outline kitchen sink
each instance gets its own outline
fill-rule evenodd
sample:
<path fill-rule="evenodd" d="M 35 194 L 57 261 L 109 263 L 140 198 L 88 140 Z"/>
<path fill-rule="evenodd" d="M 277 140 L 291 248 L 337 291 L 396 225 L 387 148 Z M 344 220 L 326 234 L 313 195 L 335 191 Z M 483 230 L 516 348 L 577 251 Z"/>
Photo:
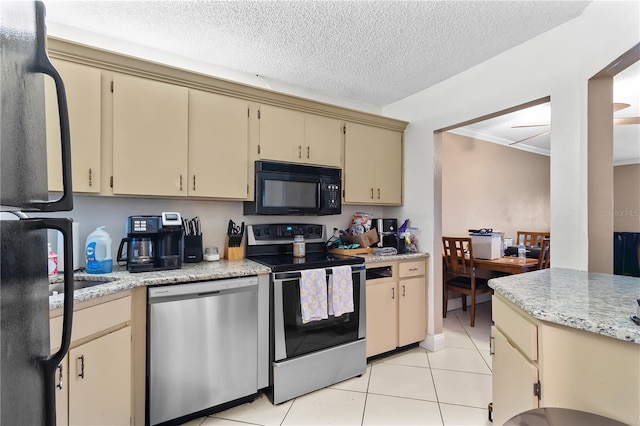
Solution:
<path fill-rule="evenodd" d="M 78 279 L 74 279 L 73 286 L 74 290 L 78 290 L 103 284 L 114 281 L 115 280 L 92 280 Z M 59 283 L 49 285 L 49 296 L 60 294 L 64 293 L 64 281 Z"/>

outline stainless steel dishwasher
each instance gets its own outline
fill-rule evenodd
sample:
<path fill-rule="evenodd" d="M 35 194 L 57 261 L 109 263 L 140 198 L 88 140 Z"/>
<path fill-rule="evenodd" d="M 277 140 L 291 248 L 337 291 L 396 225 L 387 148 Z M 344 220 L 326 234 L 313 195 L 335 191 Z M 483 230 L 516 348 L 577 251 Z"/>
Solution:
<path fill-rule="evenodd" d="M 234 400 L 256 394 L 258 385 L 258 278 L 254 276 L 177 285 L 148 287 L 147 402 L 147 423 L 154 425 L 191 415 Z"/>

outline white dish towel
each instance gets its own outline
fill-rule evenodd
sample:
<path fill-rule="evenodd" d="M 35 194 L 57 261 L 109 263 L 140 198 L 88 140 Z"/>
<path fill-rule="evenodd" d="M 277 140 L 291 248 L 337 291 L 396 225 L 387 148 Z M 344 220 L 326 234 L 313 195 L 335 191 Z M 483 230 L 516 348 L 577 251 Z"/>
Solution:
<path fill-rule="evenodd" d="M 354 312 L 353 288 L 352 271 L 351 266 L 347 265 L 347 266 L 332 267 L 332 273 L 329 277 L 328 292 L 328 311 L 329 315 L 334 315 L 334 317 L 338 317 L 345 313 Z"/>
<path fill-rule="evenodd" d="M 300 286 L 300 298 L 302 322 L 304 323 L 328 318 L 327 311 L 327 285 L 325 269 L 310 269 L 301 271 Z"/>

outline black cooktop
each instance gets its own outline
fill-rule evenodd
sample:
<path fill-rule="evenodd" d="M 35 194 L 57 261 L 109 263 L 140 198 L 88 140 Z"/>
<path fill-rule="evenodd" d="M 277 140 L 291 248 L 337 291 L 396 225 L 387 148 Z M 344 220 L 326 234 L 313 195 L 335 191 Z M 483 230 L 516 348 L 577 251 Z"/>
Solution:
<path fill-rule="evenodd" d="M 305 257 L 299 258 L 294 257 L 292 253 L 286 253 L 263 255 L 249 256 L 249 259 L 270 267 L 273 272 L 279 272 L 294 271 L 306 269 L 324 268 L 328 268 L 336 266 L 351 265 L 355 265 L 364 263 L 364 259 L 360 257 L 333 254 L 325 252 L 307 252 Z"/>

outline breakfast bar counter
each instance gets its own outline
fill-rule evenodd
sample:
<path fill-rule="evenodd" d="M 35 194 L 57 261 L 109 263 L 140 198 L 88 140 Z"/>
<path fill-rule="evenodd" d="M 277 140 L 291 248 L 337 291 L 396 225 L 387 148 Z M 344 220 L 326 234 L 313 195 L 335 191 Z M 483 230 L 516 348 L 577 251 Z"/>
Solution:
<path fill-rule="evenodd" d="M 493 291 L 491 343 L 493 392 L 492 403 L 494 424 L 502 424 L 517 414 L 540 407 L 554 407 L 572 409 L 600 415 L 631 425 L 640 425 L 640 327 L 629 318 L 637 313 L 637 301 L 640 297 L 640 278 L 604 274 L 556 268 L 527 273 L 493 279 L 488 282 Z"/>

